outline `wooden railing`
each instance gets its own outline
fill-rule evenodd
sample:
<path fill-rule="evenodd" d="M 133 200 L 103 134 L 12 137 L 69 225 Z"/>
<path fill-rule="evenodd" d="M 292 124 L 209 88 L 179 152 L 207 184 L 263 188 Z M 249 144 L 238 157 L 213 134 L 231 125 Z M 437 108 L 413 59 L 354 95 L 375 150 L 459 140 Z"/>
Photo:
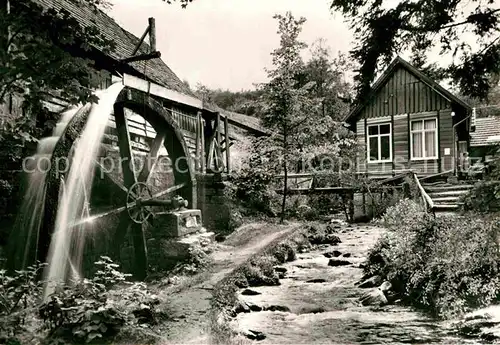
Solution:
<path fill-rule="evenodd" d="M 181 129 L 188 131 L 192 133 L 197 133 L 197 129 L 198 121 L 197 116 L 185 114 L 179 112 L 174 109 L 171 109 L 172 116 L 177 123 Z"/>
<path fill-rule="evenodd" d="M 419 179 L 418 178 L 417 174 L 413 173 L 411 173 L 416 184 L 417 188 L 425 206 L 429 211 L 433 211 L 435 206 L 433 201 L 432 199 L 427 193 L 421 184 Z"/>

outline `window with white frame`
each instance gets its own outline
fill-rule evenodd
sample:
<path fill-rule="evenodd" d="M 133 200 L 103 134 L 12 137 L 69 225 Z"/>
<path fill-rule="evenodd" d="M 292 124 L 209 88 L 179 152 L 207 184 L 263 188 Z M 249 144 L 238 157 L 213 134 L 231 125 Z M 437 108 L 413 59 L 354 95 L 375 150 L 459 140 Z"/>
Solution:
<path fill-rule="evenodd" d="M 426 159 L 436 159 L 438 155 L 437 124 L 437 118 L 427 119 L 411 121 L 411 157 L 413 160 Z"/>
<path fill-rule="evenodd" d="M 387 162 L 392 160 L 391 126 L 391 123 L 385 123 L 379 124 L 368 125 L 367 131 L 368 133 L 367 144 L 368 158 L 369 162 Z"/>

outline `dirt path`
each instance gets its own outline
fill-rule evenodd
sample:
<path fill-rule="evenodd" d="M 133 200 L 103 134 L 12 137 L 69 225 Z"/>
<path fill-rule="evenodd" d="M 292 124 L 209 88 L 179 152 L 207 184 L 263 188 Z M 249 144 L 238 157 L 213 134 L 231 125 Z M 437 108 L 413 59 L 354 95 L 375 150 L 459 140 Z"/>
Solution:
<path fill-rule="evenodd" d="M 174 287 L 165 289 L 159 293 L 161 299 L 168 300 L 167 308 L 169 315 L 169 322 L 162 326 L 163 345 L 172 344 L 209 344 L 209 315 L 210 303 L 213 287 L 230 272 L 273 241 L 287 235 L 296 229 L 299 224 L 278 225 L 261 223 L 255 223 L 241 227 L 226 240 L 212 255 L 214 262 L 212 269 L 194 278 L 195 284 L 191 286 L 186 286 L 180 291 Z"/>
<path fill-rule="evenodd" d="M 382 344 L 465 344 L 470 342 L 454 337 L 444 325 L 409 308 L 397 305 L 376 308 L 362 306 L 358 299 L 367 290 L 359 288 L 354 284 L 362 278 L 362 270 L 358 267 L 384 230 L 376 227 L 368 226 L 355 226 L 342 228 L 339 233 L 342 243 L 335 246 L 324 246 L 312 252 L 298 255 L 298 260 L 283 265 L 287 270 L 286 278 L 280 280 L 281 286 L 251 288 L 259 295 L 247 296 L 239 295 L 239 299 L 265 310 L 270 306 L 281 306 L 280 310 L 289 310 L 288 312 L 278 311 L 264 311 L 239 314 L 233 321 L 233 326 L 243 334 L 253 331 L 262 332 L 266 337 L 259 344 Z M 328 265 L 329 259 L 322 254 L 335 250 L 341 253 L 338 259 L 349 261 L 349 265 L 333 267 Z"/>

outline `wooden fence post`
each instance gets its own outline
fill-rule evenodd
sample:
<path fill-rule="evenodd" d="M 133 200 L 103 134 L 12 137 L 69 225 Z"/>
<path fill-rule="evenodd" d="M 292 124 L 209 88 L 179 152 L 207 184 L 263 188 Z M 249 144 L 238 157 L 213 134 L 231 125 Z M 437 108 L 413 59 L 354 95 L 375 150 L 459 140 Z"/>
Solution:
<path fill-rule="evenodd" d="M 231 171 L 230 158 L 230 143 L 229 128 L 228 117 L 226 114 L 224 122 L 225 130 L 225 146 L 226 164 L 226 168 L 228 175 Z"/>

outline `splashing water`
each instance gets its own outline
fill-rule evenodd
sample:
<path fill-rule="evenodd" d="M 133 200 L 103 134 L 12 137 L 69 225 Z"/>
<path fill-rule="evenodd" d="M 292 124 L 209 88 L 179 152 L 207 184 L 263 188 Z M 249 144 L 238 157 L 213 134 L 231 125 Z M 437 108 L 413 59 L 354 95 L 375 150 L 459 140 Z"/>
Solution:
<path fill-rule="evenodd" d="M 17 217 L 14 225 L 13 234 L 22 238 L 16 242 L 24 247 L 14 246 L 11 250 L 15 251 L 12 260 L 12 264 L 18 268 L 23 269 L 30 263 L 35 261 L 37 254 L 33 247 L 37 248 L 38 236 L 45 209 L 46 183 L 47 173 L 50 167 L 51 158 L 56 144 L 71 120 L 75 115 L 79 107 L 73 107 L 64 112 L 52 132 L 52 136 L 44 138 L 39 141 L 35 155 L 28 157 L 23 165 L 23 169 L 27 179 L 27 189 Z"/>
<path fill-rule="evenodd" d="M 100 94 L 98 103 L 93 105 L 84 129 L 79 139 L 75 144 L 70 168 L 67 174 L 66 180 L 62 183 L 54 230 L 49 248 L 48 265 L 44 275 L 48 282 L 45 288 L 44 296 L 45 300 L 54 291 L 57 284 L 73 279 L 78 279 L 80 275 L 78 271 L 81 264 L 85 239 L 83 226 L 70 226 L 81 219 L 89 217 L 88 205 L 89 197 L 94 175 L 95 162 L 110 114 L 116 99 L 124 86 L 118 83 L 111 86 Z"/>

